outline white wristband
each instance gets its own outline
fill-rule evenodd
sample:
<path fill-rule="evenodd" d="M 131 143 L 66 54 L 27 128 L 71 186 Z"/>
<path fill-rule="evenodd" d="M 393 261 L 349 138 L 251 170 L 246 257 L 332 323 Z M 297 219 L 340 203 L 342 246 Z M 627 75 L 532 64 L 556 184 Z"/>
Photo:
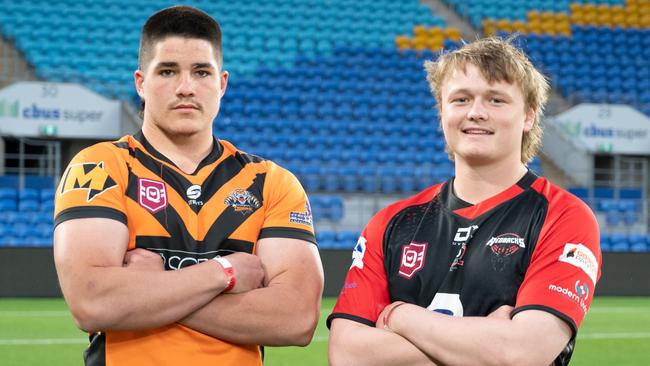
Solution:
<path fill-rule="evenodd" d="M 226 288 L 222 292 L 227 292 L 234 288 L 236 281 L 234 269 L 230 261 L 225 258 L 220 256 L 217 256 L 212 259 L 216 261 L 223 267 L 226 278 Z"/>

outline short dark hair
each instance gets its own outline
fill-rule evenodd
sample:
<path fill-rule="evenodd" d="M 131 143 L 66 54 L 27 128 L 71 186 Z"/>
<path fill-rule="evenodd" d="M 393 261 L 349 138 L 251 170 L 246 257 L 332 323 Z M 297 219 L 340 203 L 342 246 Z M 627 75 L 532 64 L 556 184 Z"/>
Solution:
<path fill-rule="evenodd" d="M 196 8 L 188 6 L 173 6 L 159 11 L 152 15 L 145 23 L 142 30 L 138 58 L 138 68 L 142 71 L 150 60 L 153 48 L 157 42 L 167 37 L 172 36 L 205 40 L 211 43 L 215 51 L 217 62 L 220 69 L 222 66 L 222 42 L 221 30 L 219 24 L 208 14 Z"/>

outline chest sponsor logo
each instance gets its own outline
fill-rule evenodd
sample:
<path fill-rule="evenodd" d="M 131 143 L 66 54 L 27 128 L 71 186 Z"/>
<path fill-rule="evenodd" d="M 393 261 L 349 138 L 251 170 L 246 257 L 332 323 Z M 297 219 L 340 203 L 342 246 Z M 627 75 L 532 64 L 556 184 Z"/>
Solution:
<path fill-rule="evenodd" d="M 91 202 L 97 196 L 117 186 L 116 182 L 108 175 L 104 168 L 104 161 L 97 163 L 87 163 L 71 164 L 67 169 L 65 173 L 59 194 L 61 195 L 74 190 L 88 190 L 86 202 Z"/>
<path fill-rule="evenodd" d="M 186 196 L 189 200 L 187 201 L 189 205 L 202 206 L 204 201 L 198 200 L 201 196 L 202 192 L 201 187 L 200 185 L 193 185 L 188 188 L 186 192 Z"/>
<path fill-rule="evenodd" d="M 249 214 L 261 206 L 259 200 L 251 193 L 247 190 L 241 189 L 236 189 L 228 195 L 224 201 L 224 204 L 228 205 L 234 208 L 235 212 L 239 212 L 244 215 Z"/>
<path fill-rule="evenodd" d="M 428 310 L 452 316 L 463 317 L 463 306 L 459 294 L 447 293 L 436 293 L 431 303 L 427 308 Z"/>
<path fill-rule="evenodd" d="M 302 224 L 308 226 L 313 226 L 313 222 L 312 213 L 309 201 L 306 201 L 305 212 L 290 212 L 290 217 L 289 221 L 292 223 Z"/>
<path fill-rule="evenodd" d="M 562 295 L 569 299 L 585 313 L 586 313 L 588 308 L 585 301 L 587 297 L 583 295 L 582 296 L 568 288 L 553 284 L 550 284 L 548 288 L 549 291 L 561 294 Z M 579 284 L 576 282 L 576 286 Z"/>
<path fill-rule="evenodd" d="M 458 228 L 453 241 L 452 245 L 456 246 L 461 245 L 450 267 L 450 271 L 453 271 L 459 268 L 464 266 L 464 257 L 467 250 L 467 246 L 469 241 L 470 241 L 478 227 L 477 225 L 473 225 L 468 227 L 462 228 Z"/>
<path fill-rule="evenodd" d="M 567 263 L 582 269 L 589 277 L 592 281 L 592 284 L 595 284 L 598 270 L 598 262 L 592 251 L 581 243 L 577 244 L 570 243 L 566 243 L 561 256 L 559 257 L 559 261 Z"/>
<path fill-rule="evenodd" d="M 465 243 L 466 244 L 472 237 L 474 233 L 478 228 L 478 226 L 476 225 L 472 225 L 467 227 L 462 228 L 458 228 L 456 233 L 454 237 L 454 240 L 453 245 L 461 245 Z"/>
<path fill-rule="evenodd" d="M 140 205 L 151 213 L 155 213 L 167 207 L 168 202 L 167 199 L 166 187 L 163 182 L 142 178 L 138 178 L 138 201 Z"/>
<path fill-rule="evenodd" d="M 427 243 L 417 243 L 411 242 L 411 243 L 402 247 L 402 254 L 400 268 L 398 274 L 403 277 L 409 279 L 416 273 L 423 268 L 424 262 L 425 262 Z"/>
<path fill-rule="evenodd" d="M 353 250 L 352 255 L 352 263 L 350 269 L 356 267 L 363 270 L 364 264 L 363 259 L 366 251 L 366 247 L 367 239 L 362 236 L 360 236 Z"/>

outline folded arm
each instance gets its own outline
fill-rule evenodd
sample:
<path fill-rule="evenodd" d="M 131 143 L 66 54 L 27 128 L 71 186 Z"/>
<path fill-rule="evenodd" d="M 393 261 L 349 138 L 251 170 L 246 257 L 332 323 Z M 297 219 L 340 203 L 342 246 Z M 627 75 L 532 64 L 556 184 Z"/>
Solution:
<path fill-rule="evenodd" d="M 90 332 L 114 330 L 134 330 L 158 327 L 176 322 L 207 303 L 222 291 L 226 284 L 225 274 L 217 262 L 209 261 L 176 271 L 163 271 L 161 259 L 156 270 L 149 266 L 124 266 L 129 234 L 126 226 L 118 221 L 100 218 L 86 218 L 66 221 L 56 226 L 54 234 L 54 256 L 58 277 L 63 294 L 77 324 L 82 329 Z M 196 281 L 197 277 L 212 280 Z"/>
<path fill-rule="evenodd" d="M 513 318 L 496 316 L 480 317 L 454 317 L 441 314 L 410 304 L 405 304 L 394 309 L 389 318 L 389 328 L 409 341 L 441 365 L 533 365 L 548 366 L 559 355 L 572 336 L 572 331 L 568 324 L 553 314 L 538 310 L 528 310 L 517 313 Z"/>
<path fill-rule="evenodd" d="M 332 321 L 329 340 L 329 361 L 331 366 L 370 366 L 375 365 L 380 366 L 403 365 L 430 366 L 435 364 L 421 351 L 417 347 L 401 336 L 395 333 L 361 324 L 351 320 L 341 318 L 337 318 Z"/>
<path fill-rule="evenodd" d="M 241 344 L 258 344 L 272 346 L 305 345 L 310 342 L 319 317 L 323 283 L 323 272 L 316 246 L 303 240 L 280 238 L 265 238 L 257 242 L 257 253 L 266 270 L 265 287 L 238 294 L 226 294 L 219 296 L 184 319 L 181 323 L 191 328 L 218 338 Z"/>

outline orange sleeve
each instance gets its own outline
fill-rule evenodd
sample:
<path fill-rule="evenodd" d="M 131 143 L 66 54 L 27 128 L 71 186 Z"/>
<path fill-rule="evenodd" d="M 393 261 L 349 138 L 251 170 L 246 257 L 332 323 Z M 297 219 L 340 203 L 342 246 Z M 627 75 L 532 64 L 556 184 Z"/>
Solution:
<path fill-rule="evenodd" d="M 306 193 L 296 177 L 288 171 L 269 161 L 268 168 L 263 192 L 265 209 L 264 220 L 259 238 L 280 237 L 300 239 L 315 243 L 312 213 Z"/>
<path fill-rule="evenodd" d="M 94 145 L 79 152 L 72 160 L 63 174 L 55 195 L 55 226 L 62 222 L 72 219 L 81 218 L 100 217 L 114 219 L 127 224 L 124 190 L 127 182 L 127 171 L 126 164 L 112 144 L 106 142 Z"/>

